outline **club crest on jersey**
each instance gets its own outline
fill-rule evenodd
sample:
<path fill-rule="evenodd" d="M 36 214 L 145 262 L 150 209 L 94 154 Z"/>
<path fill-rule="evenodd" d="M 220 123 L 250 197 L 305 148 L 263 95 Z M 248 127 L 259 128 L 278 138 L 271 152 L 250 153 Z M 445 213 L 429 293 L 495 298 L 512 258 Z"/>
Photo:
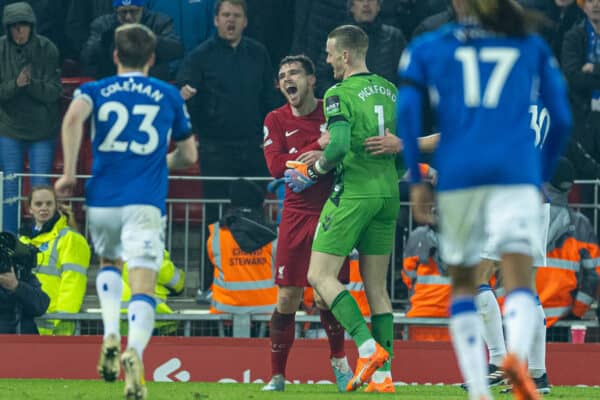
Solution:
<path fill-rule="evenodd" d="M 326 99 L 326 114 L 337 113 L 341 111 L 339 96 L 331 96 Z"/>

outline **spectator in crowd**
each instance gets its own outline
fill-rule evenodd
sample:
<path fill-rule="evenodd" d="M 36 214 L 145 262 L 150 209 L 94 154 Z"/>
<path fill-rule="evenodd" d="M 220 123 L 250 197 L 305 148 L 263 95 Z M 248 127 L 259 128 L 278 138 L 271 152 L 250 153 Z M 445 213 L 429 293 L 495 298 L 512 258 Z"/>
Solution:
<path fill-rule="evenodd" d="M 327 174 L 313 187 L 302 193 L 294 193 L 290 188 L 286 187 L 276 258 L 277 274 L 275 280 L 279 289 L 276 307 L 271 317 L 271 379 L 262 391 L 283 391 L 285 386 L 285 372 L 288 356 L 295 339 L 295 315 L 303 296 L 303 289 L 308 286 L 307 276 L 310 257 L 310 251 L 318 221 L 319 214 L 330 193 L 334 178 L 332 174 Z M 270 112 L 265 119 L 263 146 L 265 159 L 270 172 L 274 178 L 283 178 L 287 161 L 313 162 L 318 158 L 329 141 L 329 135 L 325 130 L 325 120 L 322 101 L 315 99 L 314 90 L 316 82 L 313 62 L 306 55 L 284 57 L 281 61 L 278 74 L 280 90 L 286 98 L 288 104 Z M 315 298 L 322 325 L 327 335 L 330 351 L 330 360 L 339 391 L 344 391 L 352 373 L 346 357 L 344 346 L 344 330 L 316 292 Z M 343 281 L 348 283 L 348 265 L 343 268 Z"/>
<path fill-rule="evenodd" d="M 90 34 L 91 23 L 98 17 L 109 14 L 114 11 L 113 6 L 113 0 L 69 0 L 67 9 L 64 9 L 65 15 L 64 35 L 65 37 L 65 57 L 78 61 L 80 60 L 81 52 Z"/>
<path fill-rule="evenodd" d="M 59 107 L 58 102 L 62 90 L 60 77 L 58 49 L 50 40 L 36 33 L 36 18 L 30 5 L 23 2 L 6 5 L 3 14 L 3 25 L 8 33 L 0 39 L 0 107 L 0 169 L 6 174 L 21 173 L 24 169 L 24 157 L 26 153 L 29 163 L 29 172 L 33 174 L 50 174 L 52 166 L 59 120 Z M 16 233 L 19 219 L 18 204 L 14 199 L 18 196 L 19 181 L 14 180 L 4 180 L 4 199 L 14 198 L 12 203 L 5 203 L 3 213 L 3 230 Z M 31 186 L 47 185 L 50 180 L 46 177 L 31 177 Z"/>
<path fill-rule="evenodd" d="M 447 266 L 441 261 L 439 247 L 438 234 L 434 225 L 424 225 L 416 228 L 411 232 L 404 250 L 404 255 L 402 277 L 409 290 L 410 307 L 405 316 L 411 318 L 449 318 L 449 310 L 451 290 L 451 281 L 448 275 Z M 408 339 L 412 340 L 425 341 L 450 341 L 450 336 L 447 327 L 430 327 L 410 326 Z"/>
<path fill-rule="evenodd" d="M 550 200 L 550 221 L 547 238 L 547 264 L 537 268 L 536 275 L 536 284 L 539 296 L 546 315 L 548 329 L 561 319 L 582 318 L 596 298 L 600 281 L 599 275 L 600 269 L 600 248 L 591 222 L 582 214 L 568 207 L 568 195 L 573 185 L 575 174 L 574 167 L 566 158 L 562 158 L 553 179 L 545 186 L 545 191 Z"/>
<path fill-rule="evenodd" d="M 544 13 L 551 23 L 549 27 L 543 30 L 543 35 L 550 45 L 556 58 L 560 60 L 562 59 L 561 55 L 564 36 L 575 24 L 581 21 L 585 17 L 582 11 L 578 6 L 575 0 L 554 0 L 551 7 Z"/>
<path fill-rule="evenodd" d="M 35 29 L 36 33 L 49 39 L 59 50 L 61 60 L 64 55 L 63 48 L 65 44 L 64 32 L 65 16 L 64 10 L 68 7 L 68 3 L 73 0 L 24 0 L 32 7 L 36 20 L 36 24 Z M 0 9 L 2 9 L 7 5 L 21 2 L 18 0 L 0 0 Z M 2 34 L 8 33 L 2 26 Z"/>
<path fill-rule="evenodd" d="M 562 68 L 568 81 L 575 125 L 574 127 L 573 140 L 579 143 L 595 162 L 596 166 L 600 160 L 600 3 L 596 0 L 578 0 L 578 4 L 586 14 L 586 18 L 580 23 L 572 27 L 565 35 L 562 49 Z M 600 176 L 600 170 L 592 170 L 584 167 L 585 158 L 575 159 L 571 156 L 571 160 L 574 164 L 577 178 L 594 179 Z"/>
<path fill-rule="evenodd" d="M 50 302 L 48 295 L 42 290 L 39 281 L 31 271 L 35 264 L 35 257 L 32 253 L 28 260 L 21 260 L 10 263 L 4 257 L 1 263 L 3 268 L 0 274 L 0 334 L 39 334 L 34 318 L 43 315 L 46 311 Z M 16 237 L 9 233 L 1 233 L 6 236 L 2 239 L 9 237 L 12 241 L 17 242 Z"/>
<path fill-rule="evenodd" d="M 42 286 L 42 290 L 50 297 L 50 304 L 47 313 L 78 313 L 82 305 L 87 285 L 87 274 L 90 263 L 91 253 L 90 248 L 85 238 L 77 232 L 74 222 L 74 217 L 70 207 L 63 205 L 58 205 L 54 191 L 50 186 L 33 187 L 28 196 L 29 211 L 33 217 L 33 225 L 30 231 L 21 237 L 21 241 L 31 244 L 39 249 L 38 258 L 38 263 L 35 273 Z M 38 326 L 41 335 L 73 335 L 75 330 L 74 321 L 44 320 Z"/>
<path fill-rule="evenodd" d="M 148 10 L 163 13 L 173 18 L 175 29 L 182 42 L 185 56 L 195 48 L 195 47 L 211 37 L 215 33 L 214 18 L 215 4 L 216 0 L 148 0 L 147 5 Z"/>
<path fill-rule="evenodd" d="M 326 40 L 328 33 L 347 19 L 347 0 L 304 0 L 296 2 L 294 16 L 294 29 L 291 54 L 305 54 L 315 62 L 316 71 L 315 72 L 318 80 L 324 78 L 331 82 L 331 80 L 327 73 L 331 74 L 330 67 L 326 64 L 325 59 L 319 61 L 323 55 L 323 44 Z M 325 84 L 321 87 L 317 87 L 315 95 L 320 98 L 324 95 Z"/>
<path fill-rule="evenodd" d="M 262 123 L 266 114 L 281 102 L 275 87 L 275 79 L 269 55 L 264 46 L 256 41 L 242 35 L 247 23 L 246 2 L 242 0 L 217 0 L 214 22 L 218 35 L 207 40 L 191 52 L 184 61 L 178 74 L 177 83 L 184 99 L 188 101 L 194 132 L 198 135 L 200 158 L 200 171 L 202 176 L 268 176 L 261 148 Z M 203 183 L 204 197 L 209 199 L 226 198 L 228 184 L 221 181 L 207 181 Z M 207 206 L 205 217 L 210 224 L 219 218 L 217 204 Z"/>
<path fill-rule="evenodd" d="M 406 45 L 406 41 L 401 30 L 395 27 L 383 24 L 379 16 L 381 9 L 382 0 L 348 0 L 347 7 L 350 18 L 347 22 L 358 26 L 366 32 L 369 38 L 369 47 L 367 53 L 367 66 L 372 73 L 378 74 L 394 84 L 398 84 L 398 77 L 397 70 L 400 57 Z M 322 93 L 335 83 L 331 68 L 321 68 L 322 75 L 317 75 L 317 92 Z M 324 48 L 317 62 L 325 64 L 326 54 Z"/>
<path fill-rule="evenodd" d="M 163 80 L 167 80 L 171 78 L 169 71 L 169 62 L 183 58 L 183 47 L 175 31 L 172 18 L 164 14 L 147 10 L 145 6 L 146 0 L 113 0 L 114 12 L 96 18 L 91 24 L 89 37 L 82 49 L 81 58 L 84 68 L 84 73 L 98 79 L 116 74 L 116 67 L 113 62 L 112 54 L 115 48 L 115 29 L 121 25 L 129 23 L 139 23 L 151 29 L 157 38 L 154 64 L 150 70 L 150 75 Z"/>
<path fill-rule="evenodd" d="M 274 280 L 275 270 L 275 254 L 277 234 L 276 228 L 265 221 L 263 206 L 264 200 L 264 191 L 258 184 L 244 179 L 239 179 L 231 182 L 229 197 L 231 201 L 230 208 L 220 221 L 209 225 L 210 236 L 207 241 L 207 251 L 211 262 L 214 267 L 214 280 L 212 286 L 212 300 L 210 313 L 271 313 L 277 301 L 277 287 Z"/>
<path fill-rule="evenodd" d="M 174 264 L 170 257 L 169 251 L 165 250 L 164 255 L 157 277 L 155 289 L 156 311 L 158 315 L 162 314 L 164 315 L 173 313 L 173 311 L 167 303 L 168 297 L 180 295 L 184 291 L 185 279 L 185 272 Z M 121 298 L 121 313 L 127 313 L 128 304 L 131 299 L 131 288 L 129 287 L 127 262 L 123 265 L 122 278 L 123 290 Z M 155 324 L 154 334 L 163 335 L 174 334 L 177 329 L 177 321 L 171 321 L 157 320 Z M 127 336 L 127 324 L 121 321 L 121 336 Z"/>

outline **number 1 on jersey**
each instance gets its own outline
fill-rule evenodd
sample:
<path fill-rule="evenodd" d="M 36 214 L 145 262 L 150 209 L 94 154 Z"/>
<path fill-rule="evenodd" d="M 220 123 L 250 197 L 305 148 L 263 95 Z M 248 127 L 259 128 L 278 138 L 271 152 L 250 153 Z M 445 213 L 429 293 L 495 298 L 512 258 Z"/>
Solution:
<path fill-rule="evenodd" d="M 515 63 L 520 55 L 519 49 L 507 47 L 483 47 L 479 51 L 473 47 L 460 47 L 455 50 L 455 59 L 461 62 L 463 69 L 464 99 L 466 106 L 471 107 L 478 107 L 482 104 L 481 97 L 481 79 L 479 67 L 479 63 L 491 63 L 495 64 L 483 93 L 483 107 L 490 108 L 496 108 L 503 89 L 507 79 Z"/>
<path fill-rule="evenodd" d="M 385 134 L 385 128 L 384 111 L 384 107 L 381 105 L 375 105 L 374 107 L 374 111 L 377 115 L 378 127 L 378 136 L 384 136 Z"/>

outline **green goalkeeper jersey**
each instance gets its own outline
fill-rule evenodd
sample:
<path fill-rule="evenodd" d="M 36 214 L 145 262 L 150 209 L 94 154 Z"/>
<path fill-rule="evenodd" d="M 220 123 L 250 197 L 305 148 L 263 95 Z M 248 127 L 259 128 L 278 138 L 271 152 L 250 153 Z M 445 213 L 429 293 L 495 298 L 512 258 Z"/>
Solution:
<path fill-rule="evenodd" d="M 394 84 L 375 74 L 369 73 L 361 73 L 349 77 L 328 89 L 324 97 L 325 114 L 328 126 L 338 121 L 347 121 L 351 127 L 350 149 L 337 168 L 336 174 L 337 178 L 333 196 L 341 196 L 345 198 L 398 198 L 398 175 L 395 164 L 396 155 L 386 155 L 374 156 L 369 154 L 364 147 L 364 141 L 369 137 L 378 135 L 383 136 L 386 128 L 395 133 L 396 127 L 396 107 L 397 89 Z"/>

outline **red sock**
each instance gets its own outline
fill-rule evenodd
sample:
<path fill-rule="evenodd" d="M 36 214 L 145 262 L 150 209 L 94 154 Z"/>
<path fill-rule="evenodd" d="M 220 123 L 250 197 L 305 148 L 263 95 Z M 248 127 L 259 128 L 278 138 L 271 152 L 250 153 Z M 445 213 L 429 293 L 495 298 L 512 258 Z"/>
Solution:
<path fill-rule="evenodd" d="M 341 324 L 339 323 L 330 310 L 324 310 L 320 309 L 320 318 L 322 327 L 325 329 L 327 335 L 330 348 L 330 358 L 342 358 L 346 356 L 344 347 L 345 337 L 345 331 Z"/>
<path fill-rule="evenodd" d="M 295 313 L 289 314 L 282 314 L 275 310 L 272 315 L 270 328 L 271 348 L 271 360 L 272 376 L 280 374 L 285 376 L 285 370 L 288 356 L 295 338 Z"/>

